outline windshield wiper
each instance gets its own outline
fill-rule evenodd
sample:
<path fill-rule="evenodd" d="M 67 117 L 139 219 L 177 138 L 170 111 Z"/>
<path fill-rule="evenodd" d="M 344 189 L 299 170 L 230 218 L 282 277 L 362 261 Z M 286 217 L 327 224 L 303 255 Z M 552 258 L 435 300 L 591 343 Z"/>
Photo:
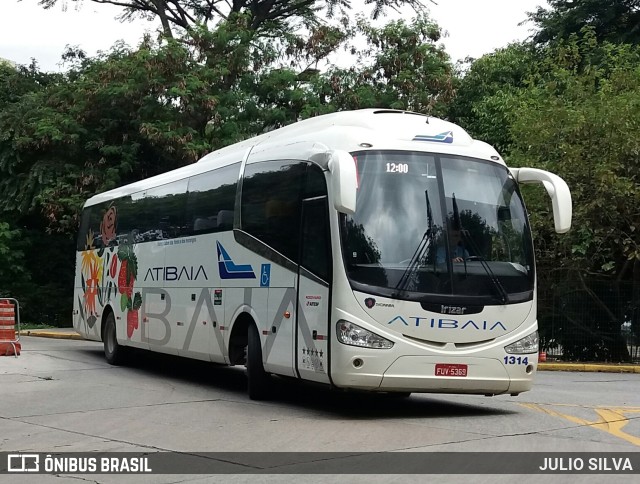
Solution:
<path fill-rule="evenodd" d="M 454 225 L 458 224 L 458 228 L 463 238 L 463 244 L 465 239 L 467 240 L 474 253 L 478 255 L 478 260 L 488 276 L 497 292 L 500 299 L 501 304 L 507 304 L 509 300 L 508 294 L 498 278 L 494 274 L 486 260 L 482 256 L 480 251 L 472 237 L 469 231 L 463 228 L 458 209 L 455 194 L 452 194 L 454 218 Z M 462 256 L 465 264 L 465 274 L 466 272 L 466 257 Z"/>
<path fill-rule="evenodd" d="M 478 260 L 481 264 L 493 285 L 497 290 L 500 300 L 501 304 L 507 304 L 509 300 L 508 294 L 498 278 L 494 274 L 486 260 L 482 256 L 478 256 Z M 478 248 L 470 234 L 468 230 L 462 228 L 460 231 L 463 237 L 467 239 L 472 249 L 476 254 L 480 254 Z"/>
<path fill-rule="evenodd" d="M 402 275 L 395 288 L 397 290 L 403 291 L 406 287 L 414 274 L 416 273 L 420 266 L 424 255 L 427 254 L 430 247 L 433 236 L 433 219 L 431 206 L 428 193 L 428 190 L 425 190 L 426 205 L 427 211 L 427 229 L 417 247 L 408 265 Z"/>

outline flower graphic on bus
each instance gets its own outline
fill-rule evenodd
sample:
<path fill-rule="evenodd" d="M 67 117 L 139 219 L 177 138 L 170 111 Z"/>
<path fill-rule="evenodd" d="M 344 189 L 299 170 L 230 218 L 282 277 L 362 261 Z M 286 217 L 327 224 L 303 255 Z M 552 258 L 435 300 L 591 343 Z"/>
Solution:
<path fill-rule="evenodd" d="M 103 275 L 102 267 L 103 261 L 99 254 L 95 252 L 94 243 L 94 234 L 90 229 L 86 237 L 85 249 L 81 254 L 81 281 L 83 292 L 83 300 L 79 302 L 79 307 L 82 319 L 87 322 L 90 328 L 93 327 L 97 319 L 96 299 L 100 298 L 100 287 L 99 282 Z"/>
<path fill-rule="evenodd" d="M 101 239 L 104 246 L 107 247 L 110 243 L 112 241 L 116 239 L 116 228 L 117 214 L 115 206 L 111 205 L 105 212 L 100 226 Z"/>
<path fill-rule="evenodd" d="M 121 261 L 117 284 L 118 292 L 121 294 L 120 299 L 120 307 L 123 312 L 127 310 L 127 337 L 130 339 L 139 327 L 139 310 L 142 305 L 142 298 L 140 292 L 133 293 L 133 287 L 138 274 L 138 262 L 132 244 L 121 244 L 118 249 L 117 258 Z"/>
<path fill-rule="evenodd" d="M 99 288 L 98 284 L 102 274 L 102 269 L 101 260 L 96 257 L 89 262 L 89 272 L 85 282 L 85 290 L 84 294 L 85 306 L 87 312 L 90 316 L 96 314 L 96 299 L 98 296 L 98 292 Z"/>
<path fill-rule="evenodd" d="M 139 327 L 139 310 L 142 305 L 141 292 L 134 292 L 134 286 L 138 272 L 138 264 L 133 245 L 129 243 L 125 243 L 118 246 L 108 244 L 116 240 L 117 212 L 115 205 L 110 205 L 104 212 L 100 226 L 100 234 L 96 236 L 93 230 L 89 229 L 86 238 L 85 250 L 81 254 L 81 281 L 83 293 L 82 298 L 78 297 L 80 316 L 82 320 L 87 322 L 89 327 L 93 328 L 97 320 L 99 308 L 103 308 L 111 301 L 112 297 L 120 295 L 119 302 L 121 311 L 127 313 L 127 335 L 129 339 Z M 102 247 L 96 248 L 96 240 L 101 241 Z"/>

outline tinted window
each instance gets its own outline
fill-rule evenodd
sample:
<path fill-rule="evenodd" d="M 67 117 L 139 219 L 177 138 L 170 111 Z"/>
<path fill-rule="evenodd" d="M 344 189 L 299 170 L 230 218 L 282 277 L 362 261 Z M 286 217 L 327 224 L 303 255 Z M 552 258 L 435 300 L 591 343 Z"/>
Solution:
<path fill-rule="evenodd" d="M 507 295 L 510 302 L 529 300 L 533 295 L 534 275 L 532 246 L 526 213 L 515 182 L 505 167 L 495 163 L 469 158 L 396 151 L 372 151 L 355 155 L 358 176 L 357 209 L 355 214 L 341 216 L 344 257 L 352 283 L 368 286 L 365 290 L 402 299 L 423 301 L 437 295 L 431 302 L 441 301 L 440 296 L 446 296 L 458 303 L 465 297 L 474 298 L 465 300 L 485 304 L 501 303 Z"/>
<path fill-rule="evenodd" d="M 298 258 L 301 200 L 302 191 L 305 185 L 306 163 L 286 161 L 274 161 L 246 165 L 242 189 L 241 216 L 241 228 L 296 263 Z"/>
<path fill-rule="evenodd" d="M 329 281 L 330 269 L 331 263 L 330 254 L 328 218 L 327 197 L 323 197 L 305 201 L 303 205 L 303 215 L 302 239 L 303 241 L 301 263 L 303 267 L 326 281 Z"/>
<path fill-rule="evenodd" d="M 89 231 L 90 227 L 90 223 L 91 213 L 94 207 L 89 207 L 83 210 L 81 220 L 77 241 L 77 250 L 80 251 L 87 249 L 87 238 Z"/>
<path fill-rule="evenodd" d="M 135 243 L 181 237 L 187 234 L 184 218 L 187 186 L 187 180 L 185 179 L 147 190 L 142 198 L 132 197 L 134 201 L 135 218 L 132 225 L 132 236 Z"/>
<path fill-rule="evenodd" d="M 130 197 L 125 197 L 89 207 L 83 211 L 77 246 L 77 250 L 85 250 L 93 248 L 99 249 L 104 247 L 113 246 L 123 242 L 123 239 L 129 234 L 131 221 L 133 217 Z"/>
<path fill-rule="evenodd" d="M 312 198 L 327 195 L 327 190 L 325 177 L 323 172 L 317 165 L 310 164 L 308 168 L 306 185 L 304 198 Z"/>
<path fill-rule="evenodd" d="M 187 180 L 181 180 L 129 196 L 116 199 L 90 207 L 84 211 L 77 246 L 78 250 L 84 250 L 88 248 L 101 248 L 126 243 L 137 243 L 179 237 L 186 235 L 184 216 L 186 197 Z"/>
<path fill-rule="evenodd" d="M 135 212 L 136 207 L 131 197 L 128 196 L 109 202 L 109 205 L 113 206 L 117 209 L 116 216 L 116 243 L 120 244 L 129 241 L 133 241 L 132 231 L 137 228 L 137 220 L 139 219 L 139 215 Z"/>
<path fill-rule="evenodd" d="M 233 229 L 234 210 L 237 182 L 239 174 L 240 163 L 238 163 L 192 177 L 189 181 L 186 220 L 190 234 L 199 234 L 229 230 Z"/>
<path fill-rule="evenodd" d="M 331 272 L 330 241 L 328 218 L 327 191 L 324 173 L 318 166 L 309 164 L 304 195 L 307 200 L 303 202 L 302 245 L 301 266 L 328 282 Z"/>

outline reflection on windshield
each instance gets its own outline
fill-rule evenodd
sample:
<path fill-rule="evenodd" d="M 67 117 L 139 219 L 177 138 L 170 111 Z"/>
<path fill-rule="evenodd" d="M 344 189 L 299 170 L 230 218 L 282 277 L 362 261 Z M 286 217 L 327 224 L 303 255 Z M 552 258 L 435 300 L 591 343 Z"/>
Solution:
<path fill-rule="evenodd" d="M 438 295 L 484 298 L 483 304 L 521 301 L 531 298 L 534 278 L 532 249 L 528 224 L 520 195 L 505 166 L 479 160 L 412 152 L 366 152 L 354 154 L 358 175 L 357 212 L 352 216 L 342 216 L 343 251 L 348 273 L 353 284 L 364 291 L 406 299 L 423 301 Z"/>

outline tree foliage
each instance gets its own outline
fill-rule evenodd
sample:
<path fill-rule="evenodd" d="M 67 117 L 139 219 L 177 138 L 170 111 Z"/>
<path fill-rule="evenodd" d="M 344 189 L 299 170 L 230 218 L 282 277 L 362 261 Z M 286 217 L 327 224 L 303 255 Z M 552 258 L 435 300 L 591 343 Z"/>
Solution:
<path fill-rule="evenodd" d="M 191 163 L 207 152 L 310 116 L 339 110 L 372 107 L 397 107 L 428 113 L 443 112 L 447 102 L 453 95 L 454 73 L 446 53 L 436 45 L 441 31 L 425 14 L 410 22 L 398 21 L 375 29 L 363 18 L 352 24 L 345 18 L 337 28 L 321 24 L 304 33 L 286 33 L 278 26 L 257 32 L 250 27 L 251 15 L 239 14 L 211 29 L 199 26 L 189 31 L 188 41 L 147 39 L 135 50 L 120 44 L 95 58 L 86 58 L 82 52 L 70 50 L 64 54 L 71 67 L 64 74 L 42 75 L 36 67 L 0 70 L 0 213 L 13 224 L 8 230 L 19 227 L 41 254 L 48 253 L 47 262 L 25 268 L 40 284 L 41 290 L 25 288 L 31 308 L 44 307 L 41 295 L 47 281 L 38 269 L 49 266 L 57 257 L 40 246 L 42 240 L 59 240 L 55 245 L 68 248 L 68 260 L 56 263 L 72 275 L 73 242 L 83 202 L 93 194 Z M 330 67 L 323 73 L 314 68 L 318 61 L 344 49 L 355 57 L 351 68 Z M 60 291 L 63 278 L 53 277 L 52 267 L 48 281 L 55 281 L 48 295 Z M 359 37 L 365 39 L 362 49 L 353 43 Z M 31 251 L 26 258 L 30 261 L 39 259 Z"/>
<path fill-rule="evenodd" d="M 21 232 L 17 229 L 12 229 L 9 223 L 5 222 L 0 222 L 0 296 L 12 296 L 12 289 L 17 282 L 25 281 L 24 252 L 21 247 L 20 240 Z"/>
<path fill-rule="evenodd" d="M 558 173 L 570 184 L 574 203 L 574 229 L 561 245 L 552 244 L 544 255 L 547 262 L 569 264 L 592 272 L 606 272 L 627 270 L 626 260 L 640 259 L 640 239 L 637 232 L 640 216 L 637 202 L 640 198 L 640 135 L 640 98 L 637 94 L 640 89 L 640 48 L 597 42 L 593 32 L 586 31 L 583 38 L 573 38 L 548 52 L 539 65 L 539 72 L 533 76 L 529 86 L 517 95 L 511 124 L 513 164 L 531 163 Z M 537 233 L 549 232 L 542 226 L 536 226 Z"/>
<path fill-rule="evenodd" d="M 306 44 L 298 46 L 295 38 L 274 43 L 270 38 L 256 37 L 246 26 L 247 18 L 240 16 L 212 31 L 203 29 L 192 36 L 208 52 L 206 61 L 182 44 L 173 41 L 159 46 L 148 40 L 135 51 L 121 46 L 97 59 L 83 60 L 57 81 L 23 96 L 0 111 L 0 172 L 9 175 L 0 179 L 0 209 L 25 214 L 40 210 L 49 222 L 49 229 L 72 233 L 77 225 L 79 209 L 85 199 L 94 193 L 191 163 L 207 152 L 308 116 L 340 109 L 378 106 L 406 108 L 424 112 L 436 111 L 451 95 L 451 72 L 446 55 L 430 39 L 437 35 L 437 27 L 422 17 L 411 26 L 399 21 L 377 30 L 362 20 L 351 33 L 366 35 L 369 44 L 357 67 L 312 74 L 303 81 L 296 69 L 277 65 L 283 59 L 315 58 L 338 47 L 347 37 L 325 27 L 314 31 Z"/>
<path fill-rule="evenodd" d="M 550 199 L 542 187 L 523 187 L 534 234 L 538 268 L 539 308 L 538 317 L 545 345 L 558 336 L 567 357 L 585 360 L 626 360 L 629 354 L 620 333 L 623 323 L 632 321 L 637 335 L 640 329 L 640 289 L 633 289 L 640 264 L 640 239 L 638 235 L 640 188 L 640 138 L 638 131 L 640 120 L 640 47 L 600 40 L 595 28 L 588 28 L 543 46 L 515 44 L 474 61 L 460 80 L 456 96 L 449 108 L 449 116 L 469 130 L 474 136 L 492 144 L 502 151 L 510 166 L 531 166 L 557 173 L 568 182 L 573 198 L 573 229 L 561 236 L 554 233 Z M 549 332 L 555 326 L 555 335 Z"/>
<path fill-rule="evenodd" d="M 488 142 L 504 155 L 508 155 L 512 144 L 510 128 L 513 118 L 513 110 L 510 104 L 515 94 L 525 87 L 527 81 L 533 73 L 539 55 L 532 46 L 525 44 L 512 44 L 504 48 L 499 49 L 474 61 L 459 81 L 455 97 L 449 105 L 447 113 L 451 120 L 465 127 L 475 138 Z"/>
<path fill-rule="evenodd" d="M 25 214 L 41 210 L 53 230 L 72 231 L 77 224 L 77 209 L 87 197 L 100 190 L 193 161 L 204 148 L 194 140 L 193 114 L 183 106 L 190 98 L 201 96 L 208 99 L 201 81 L 193 78 L 185 67 L 187 59 L 184 49 L 171 45 L 156 53 L 148 46 L 134 52 L 124 48 L 116 49 L 104 59 L 88 61 L 52 83 L 21 97 L 0 111 L 0 172 L 7 174 L 0 182 L 1 209 Z"/>
<path fill-rule="evenodd" d="M 247 14 L 251 19 L 248 26 L 252 30 L 258 30 L 267 25 L 272 28 L 274 25 L 285 26 L 286 30 L 293 31 L 294 25 L 318 25 L 321 17 L 320 11 L 325 10 L 329 18 L 337 12 L 344 12 L 351 8 L 351 0 L 234 0 L 230 2 L 226 0 L 86 0 L 94 3 L 115 5 L 123 8 L 122 19 L 143 18 L 147 19 L 156 18 L 161 22 L 163 34 L 169 38 L 173 37 L 176 28 L 182 33 L 198 26 L 213 27 L 222 21 L 230 20 L 235 14 Z M 371 14 L 374 20 L 384 15 L 388 9 L 396 9 L 407 4 L 417 12 L 424 12 L 424 3 L 420 0 L 366 0 L 365 4 L 371 6 Z M 50 8 L 59 3 L 66 5 L 71 3 L 82 4 L 84 0 L 37 0 L 45 8 Z"/>
<path fill-rule="evenodd" d="M 627 43 L 636 44 L 640 43 L 640 0 L 548 0 L 549 8 L 538 7 L 536 11 L 529 13 L 529 19 L 535 23 L 538 30 L 533 37 L 534 43 L 543 44 L 558 40 L 568 40 L 572 34 L 578 34 L 586 27 L 590 27 L 598 40 L 616 43 Z"/>
<path fill-rule="evenodd" d="M 592 29 L 586 29 L 580 38 L 576 35 L 552 48 L 545 50 L 526 86 L 512 97 L 510 164 L 517 166 L 527 165 L 547 169 L 562 176 L 571 187 L 573 202 L 573 228 L 570 233 L 560 237 L 552 233 L 550 202 L 542 189 L 527 192 L 537 250 L 540 273 L 541 300 L 554 304 L 540 307 L 541 329 L 548 330 L 552 312 L 560 316 L 559 334 L 567 357 L 584 360 L 626 360 L 630 357 L 620 331 L 623 323 L 629 319 L 639 301 L 632 298 L 632 291 L 623 291 L 625 281 L 632 281 L 634 269 L 640 259 L 640 238 L 638 234 L 640 189 L 640 96 L 640 47 L 598 41 Z M 547 290 L 558 284 L 553 299 Z M 558 276 L 565 273 L 562 283 Z"/>

